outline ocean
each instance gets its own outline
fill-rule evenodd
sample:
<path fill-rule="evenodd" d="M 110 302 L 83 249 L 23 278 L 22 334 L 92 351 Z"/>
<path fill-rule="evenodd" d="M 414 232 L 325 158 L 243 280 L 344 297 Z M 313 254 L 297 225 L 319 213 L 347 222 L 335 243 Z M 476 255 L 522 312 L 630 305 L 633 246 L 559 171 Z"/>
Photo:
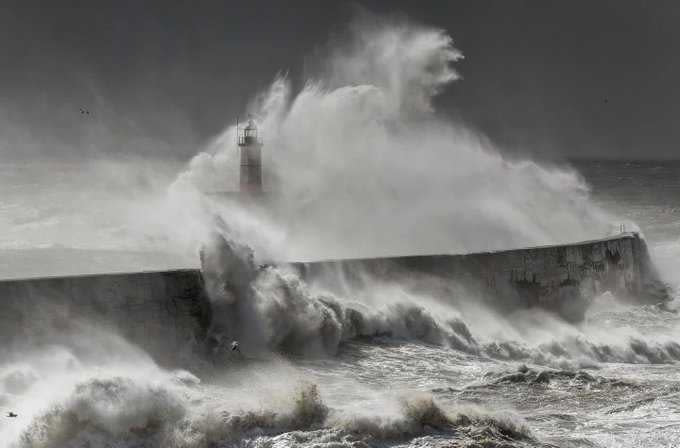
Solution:
<path fill-rule="evenodd" d="M 594 299 L 584 322 L 571 325 L 543 312 L 519 310 L 514 315 L 500 316 L 489 310 L 448 307 L 446 297 L 418 297 L 398 284 L 377 287 L 372 296 L 329 297 L 275 270 L 255 288 L 272 301 L 259 311 L 275 315 L 275 325 L 260 329 L 270 341 L 299 327 L 303 338 L 276 342 L 288 348 L 264 355 L 228 353 L 215 364 L 187 355 L 181 367 L 159 366 L 145 353 L 121 338 L 84 323 L 78 336 L 46 346 L 26 342 L 24 351 L 0 358 L 0 410 L 17 412 L 18 418 L 0 418 L 0 447 L 136 447 L 651 447 L 680 447 L 680 318 L 673 302 L 666 306 L 623 304 L 608 293 Z M 197 264 L 188 254 L 163 255 L 163 241 L 144 240 L 149 244 L 139 249 L 123 222 L 96 204 L 106 204 L 105 188 L 126 188 L 116 185 L 77 195 L 85 210 L 62 196 L 71 192 L 69 168 L 62 166 L 62 184 L 48 189 L 33 182 L 5 181 L 14 187 L 1 198 L 0 217 L 4 248 L 0 249 L 0 276 L 59 275 L 78 271 L 156 269 Z M 643 232 L 665 281 L 680 288 L 676 265 L 680 257 L 680 162 L 661 161 L 575 161 L 570 163 L 587 181 L 593 203 Z M 365 325 L 374 328 L 372 337 L 345 335 L 334 340 L 311 324 L 334 307 L 351 307 L 359 311 Z M 71 227 L 93 244 L 70 245 L 49 239 L 69 233 Z M 3 173 L 15 172 L 16 167 L 5 166 Z M 33 323 L 20 323 L 24 330 Z"/>
<path fill-rule="evenodd" d="M 680 254 L 680 161 L 663 161 L 591 160 L 589 161 L 573 161 L 572 164 L 578 172 L 582 174 L 590 186 L 592 201 L 615 216 L 623 217 L 633 223 L 638 228 L 629 230 L 639 230 L 643 234 L 649 245 L 658 268 L 662 271 L 666 281 L 677 287 L 677 261 Z"/>

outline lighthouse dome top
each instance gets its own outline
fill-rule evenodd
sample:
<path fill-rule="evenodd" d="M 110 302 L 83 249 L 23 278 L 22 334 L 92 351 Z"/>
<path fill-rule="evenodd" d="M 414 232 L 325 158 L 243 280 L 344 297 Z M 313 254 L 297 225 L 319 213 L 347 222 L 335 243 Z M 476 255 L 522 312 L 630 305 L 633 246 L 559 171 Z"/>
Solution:
<path fill-rule="evenodd" d="M 247 124 L 244 128 L 244 130 L 257 130 L 257 127 L 253 119 L 249 119 Z"/>

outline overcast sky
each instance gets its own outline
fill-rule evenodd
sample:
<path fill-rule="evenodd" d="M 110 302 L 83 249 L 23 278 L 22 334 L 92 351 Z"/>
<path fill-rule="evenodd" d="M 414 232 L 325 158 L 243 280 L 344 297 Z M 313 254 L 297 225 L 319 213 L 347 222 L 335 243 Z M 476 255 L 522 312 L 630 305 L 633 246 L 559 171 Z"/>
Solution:
<path fill-rule="evenodd" d="M 44 2 L 4 0 L 0 6 L 0 155 L 3 159 L 28 158 L 45 155 L 57 157 L 129 153 L 187 159 L 240 113 L 254 93 L 268 85 L 278 71 L 286 71 L 299 83 L 307 66 L 331 34 L 337 34 L 351 19 L 356 3 L 321 1 L 74 1 Z M 455 66 L 464 79 L 452 85 L 437 102 L 437 110 L 482 131 L 507 152 L 521 152 L 550 157 L 678 158 L 680 103 L 680 2 L 674 0 L 560 1 L 533 0 L 397 1 L 362 1 L 357 3 L 378 14 L 403 14 L 417 22 L 446 29 L 466 58 Z"/>

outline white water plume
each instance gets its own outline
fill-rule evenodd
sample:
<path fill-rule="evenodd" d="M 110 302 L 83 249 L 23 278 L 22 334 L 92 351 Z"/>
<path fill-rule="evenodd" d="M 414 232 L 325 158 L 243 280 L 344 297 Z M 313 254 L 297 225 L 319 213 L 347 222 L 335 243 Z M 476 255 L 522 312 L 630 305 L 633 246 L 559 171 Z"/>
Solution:
<path fill-rule="evenodd" d="M 342 276 L 341 271 L 329 272 L 324 281 L 316 277 L 315 287 L 285 268 L 256 265 L 252 249 L 231 239 L 226 235 L 215 235 L 214 241 L 205 247 L 202 258 L 202 269 L 212 309 L 211 335 L 219 349 L 220 341 L 238 339 L 247 353 L 258 354 L 273 352 L 313 356 L 336 355 L 342 343 L 359 338 L 387 337 L 396 340 L 447 347 L 461 354 L 486 357 L 504 361 L 525 362 L 562 369 L 595 368 L 604 363 L 621 362 L 636 364 L 669 364 L 680 360 L 680 346 L 675 340 L 678 330 L 672 325 L 662 331 L 642 331 L 634 327 L 613 325 L 607 315 L 595 309 L 587 321 L 576 324 L 568 323 L 555 314 L 539 309 L 508 309 L 503 303 L 485 302 L 469 291 L 442 280 L 427 293 L 415 274 L 408 278 L 396 275 L 391 279 L 378 279 L 366 272 L 362 283 L 341 290 L 324 288 L 324 282 L 331 285 L 330 275 Z M 610 304 L 607 312 L 622 313 L 625 322 L 633 322 L 626 305 L 618 305 L 619 310 Z M 647 312 L 657 321 L 666 311 L 652 307 Z M 638 306 L 632 312 L 641 312 Z"/>
<path fill-rule="evenodd" d="M 321 356 L 337 354 L 340 343 L 358 337 L 387 336 L 447 346 L 471 353 L 478 351 L 476 345 L 465 325 L 451 308 L 440 307 L 437 317 L 420 303 L 417 297 L 406 294 L 391 295 L 396 289 L 381 297 L 374 291 L 372 296 L 359 295 L 347 298 L 313 289 L 297 275 L 276 267 L 259 267 L 255 264 L 252 249 L 236 242 L 226 236 L 216 235 L 212 243 L 204 247 L 202 255 L 202 271 L 212 310 L 212 336 L 217 344 L 226 337 L 240 340 L 246 352 L 253 353 L 272 351 Z"/>
<path fill-rule="evenodd" d="M 165 370 L 113 333 L 83 325 L 79 340 L 58 340 L 58 345 L 23 350 L 21 357 L 4 357 L 0 362 L 0 407 L 17 411 L 18 417 L 0 419 L 0 446 L 11 448 L 82 448 L 94 446 L 137 447 L 180 447 L 241 446 L 257 439 L 298 439 L 285 446 L 315 446 L 316 439 L 324 433 L 327 440 L 337 439 L 337 446 L 357 446 L 350 440 L 361 441 L 366 446 L 381 445 L 383 441 L 405 441 L 432 433 L 445 434 L 449 437 L 479 439 L 479 431 L 493 431 L 491 438 L 512 441 L 533 440 L 530 432 L 522 422 L 507 415 L 496 415 L 479 408 L 444 406 L 427 393 L 383 391 L 353 382 L 350 378 L 330 379 L 316 385 L 321 378 L 283 359 L 261 361 L 255 365 L 222 366 L 210 382 L 204 383 L 190 372 Z M 96 350 L 108 339 L 115 357 Z M 363 392 L 331 394 L 337 388 Z M 59 329 L 51 329 L 56 337 Z M 374 409 L 382 409 L 376 416 Z"/>
<path fill-rule="evenodd" d="M 433 99 L 458 76 L 451 65 L 462 57 L 445 31 L 408 23 L 370 18 L 354 22 L 344 41 L 329 48 L 319 77 L 309 79 L 301 91 L 294 92 L 288 79 L 280 77 L 250 105 L 264 139 L 266 187 L 274 192 L 281 204 L 273 221 L 287 232 L 287 245 L 273 249 L 275 258 L 301 259 L 398 254 L 464 252 L 571 241 L 604 236 L 609 230 L 607 217 L 589 202 L 587 186 L 575 172 L 544 167 L 530 161 L 507 161 L 487 139 L 459 124 L 444 119 L 434 112 Z M 235 189 L 238 182 L 238 152 L 232 125 L 203 152 L 198 154 L 174 185 L 208 190 Z"/>

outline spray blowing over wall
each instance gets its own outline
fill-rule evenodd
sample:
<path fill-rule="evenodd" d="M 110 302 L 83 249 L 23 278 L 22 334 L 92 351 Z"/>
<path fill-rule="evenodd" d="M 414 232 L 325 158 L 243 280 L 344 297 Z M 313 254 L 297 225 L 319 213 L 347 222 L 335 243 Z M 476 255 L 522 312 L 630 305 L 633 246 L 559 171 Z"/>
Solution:
<path fill-rule="evenodd" d="M 263 168 L 266 188 L 276 195 L 282 210 L 274 223 L 285 235 L 285 244 L 272 244 L 273 257 L 281 259 L 304 259 L 477 251 L 583 240 L 607 235 L 611 218 L 590 203 L 588 187 L 574 171 L 544 167 L 531 161 L 508 161 L 483 135 L 436 114 L 433 102 L 438 94 L 460 77 L 452 65 L 463 58 L 447 32 L 406 22 L 365 17 L 353 22 L 342 41 L 329 46 L 317 76 L 310 78 L 298 92 L 287 77 L 279 76 L 266 91 L 255 97 L 249 109 L 258 122 L 264 141 Z M 196 155 L 172 188 L 207 190 L 238 190 L 238 151 L 235 144 L 235 126 L 229 126 L 208 148 Z M 256 231 L 242 230 L 251 246 L 266 245 Z M 241 212 L 222 209 L 223 218 Z"/>

